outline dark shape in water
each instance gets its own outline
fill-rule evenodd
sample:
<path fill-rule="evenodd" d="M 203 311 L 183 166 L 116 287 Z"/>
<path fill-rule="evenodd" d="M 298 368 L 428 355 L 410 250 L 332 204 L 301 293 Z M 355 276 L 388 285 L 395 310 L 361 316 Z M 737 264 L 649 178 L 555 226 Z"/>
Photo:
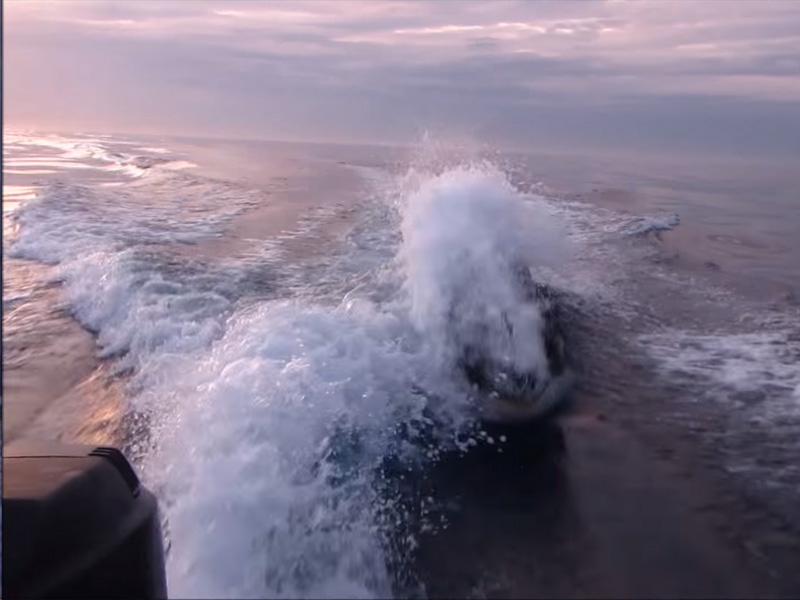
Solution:
<path fill-rule="evenodd" d="M 571 377 L 564 333 L 562 309 L 558 293 L 550 287 L 534 282 L 527 267 L 518 264 L 514 269 L 514 281 L 518 283 L 521 301 L 533 303 L 539 308 L 544 324 L 541 333 L 547 361 L 547 377 L 541 382 L 536 373 L 515 371 L 478 348 L 467 345 L 463 350 L 463 354 L 459 365 L 469 382 L 477 388 L 484 397 L 483 417 L 486 421 L 503 423 L 534 420 L 547 415 L 564 400 Z M 504 315 L 504 321 L 510 336 L 514 333 L 510 322 Z M 539 335 L 538 331 L 529 335 Z"/>

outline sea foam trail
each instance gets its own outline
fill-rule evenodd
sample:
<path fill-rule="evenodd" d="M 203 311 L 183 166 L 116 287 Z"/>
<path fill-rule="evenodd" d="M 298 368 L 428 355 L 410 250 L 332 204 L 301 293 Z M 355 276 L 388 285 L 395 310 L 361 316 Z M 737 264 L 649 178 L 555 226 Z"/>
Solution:
<path fill-rule="evenodd" d="M 247 284 L 243 265 L 229 264 L 202 272 L 183 261 L 136 246 L 136 238 L 159 245 L 219 231 L 228 215 L 216 211 L 182 227 L 158 213 L 173 205 L 169 186 L 192 188 L 184 174 L 100 193 L 80 188 L 54 188 L 22 210 L 16 254 L 59 264 L 71 313 L 96 334 L 105 355 L 123 355 L 124 364 L 136 373 L 127 411 L 147 425 L 147 433 L 130 444 L 147 484 L 157 492 L 165 518 L 170 594 L 180 597 L 382 597 L 394 593 L 392 565 L 413 550 L 413 535 L 405 536 L 406 519 L 382 475 L 385 460 L 424 464 L 441 450 L 460 443 L 474 421 L 474 394 L 450 361 L 456 345 L 477 339 L 481 319 L 492 333 L 479 339 L 496 358 L 527 368 L 542 369 L 542 347 L 537 335 L 541 318 L 535 306 L 525 306 L 511 293 L 514 264 L 552 268 L 561 250 L 558 228 L 535 198 L 518 194 L 501 173 L 486 167 L 451 169 L 434 176 L 418 172 L 401 179 L 401 193 L 379 198 L 398 210 L 397 217 L 381 221 L 390 233 L 365 239 L 352 252 L 388 255 L 386 263 L 346 259 L 348 265 L 367 264 L 397 281 L 394 294 L 376 301 L 369 286 L 350 294 L 340 304 L 304 299 L 237 302 L 237 288 Z M 528 328 L 532 336 L 509 335 L 495 307 L 505 310 L 518 331 Z M 456 330 L 447 324 L 447 314 L 457 311 Z M 333 260 L 327 267 L 334 277 L 340 265 Z M 153 192 L 159 190 L 160 204 L 153 205 Z M 423 430 L 425 442 L 412 442 Z"/>
<path fill-rule="evenodd" d="M 515 261 L 541 258 L 544 241 L 527 238 L 546 225 L 544 216 L 529 208 L 499 173 L 478 169 L 463 169 L 423 179 L 401 198 L 402 240 L 395 262 L 397 276 L 406 282 L 397 296 L 378 304 L 357 293 L 338 306 L 282 301 L 266 302 L 234 316 L 226 333 L 205 356 L 190 360 L 169 388 L 149 395 L 160 421 L 154 430 L 159 449 L 146 460 L 148 476 L 165 501 L 171 545 L 170 584 L 175 594 L 187 596 L 370 597 L 392 594 L 390 538 L 405 527 L 396 496 L 384 494 L 380 465 L 389 458 L 415 462 L 435 459 L 439 451 L 455 444 L 456 434 L 471 422 L 470 391 L 440 351 L 452 344 L 451 333 L 440 320 L 467 282 L 473 287 L 465 310 L 480 310 L 496 300 L 536 337 L 540 317 L 512 301 L 507 265 Z M 533 342 L 512 358 L 527 365 L 542 359 L 540 346 Z M 412 444 L 407 432 L 429 430 L 434 422 L 437 428 L 425 444 Z M 405 553 L 412 551 L 414 540 L 407 536 L 400 546 Z M 169 410 L 158 409 L 170 397 Z"/>

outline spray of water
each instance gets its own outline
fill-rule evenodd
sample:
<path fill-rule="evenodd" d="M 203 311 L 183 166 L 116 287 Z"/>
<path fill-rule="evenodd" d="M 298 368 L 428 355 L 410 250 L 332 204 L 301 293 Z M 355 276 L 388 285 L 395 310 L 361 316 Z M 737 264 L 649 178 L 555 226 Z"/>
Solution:
<path fill-rule="evenodd" d="M 129 407 L 147 423 L 147 437 L 132 444 L 147 483 L 159 494 L 165 521 L 170 591 L 177 597 L 380 597 L 393 595 L 393 553 L 409 551 L 415 545 L 410 533 L 397 545 L 398 532 L 405 532 L 406 514 L 387 481 L 386 462 L 424 464 L 452 445 L 462 444 L 481 400 L 457 368 L 458 353 L 472 347 L 499 365 L 547 380 L 547 364 L 541 338 L 543 318 L 539 308 L 519 294 L 516 269 L 554 267 L 563 251 L 560 231 L 541 202 L 517 193 L 501 173 L 485 165 L 413 171 L 395 180 L 394 193 L 383 196 L 396 218 L 385 218 L 381 226 L 398 229 L 370 239 L 393 248 L 383 269 L 398 280 L 393 295 L 376 300 L 367 286 L 333 305 L 303 295 L 302 299 L 237 303 L 229 288 L 239 280 L 212 272 L 179 277 L 180 262 L 167 264 L 132 247 L 131 221 L 146 240 L 166 241 L 173 234 L 148 218 L 112 220 L 99 194 L 84 203 L 80 189 L 58 189 L 23 210 L 17 254 L 60 263 L 72 313 L 94 331 L 108 353 L 124 353 L 139 382 Z M 89 260 L 79 257 L 85 247 L 105 260 Z M 61 236 L 69 227 L 90 235 Z M 147 195 L 146 184 L 128 192 Z M 205 219 L 196 225 L 199 235 L 209 224 Z M 355 253 L 374 251 L 368 242 Z M 124 210 L 136 210 L 133 195 Z"/>

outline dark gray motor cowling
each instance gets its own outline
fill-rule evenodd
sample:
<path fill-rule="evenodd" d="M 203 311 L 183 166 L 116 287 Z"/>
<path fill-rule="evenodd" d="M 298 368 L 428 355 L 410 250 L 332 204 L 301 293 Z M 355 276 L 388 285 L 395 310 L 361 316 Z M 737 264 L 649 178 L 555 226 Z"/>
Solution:
<path fill-rule="evenodd" d="M 167 598 L 161 531 L 156 499 L 139 481 L 133 469 L 119 450 L 106 447 L 77 446 L 21 441 L 3 447 L 3 553 L 3 598 Z"/>

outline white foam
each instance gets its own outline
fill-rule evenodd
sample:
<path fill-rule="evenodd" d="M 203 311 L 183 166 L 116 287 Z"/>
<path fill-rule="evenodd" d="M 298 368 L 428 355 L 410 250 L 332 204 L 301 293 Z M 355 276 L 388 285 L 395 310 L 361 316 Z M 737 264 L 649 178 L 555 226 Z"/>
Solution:
<path fill-rule="evenodd" d="M 406 287 L 410 296 L 412 319 L 419 330 L 444 343 L 439 356 L 451 362 L 464 346 L 470 346 L 520 372 L 534 372 L 543 383 L 547 381 L 547 364 L 541 335 L 542 319 L 537 306 L 521 298 L 515 270 L 521 266 L 539 268 L 560 264 L 566 254 L 565 233 L 541 203 L 524 202 L 502 173 L 477 167 L 450 171 L 426 181 L 409 195 L 402 227 L 404 242 L 402 257 L 407 269 Z"/>
<path fill-rule="evenodd" d="M 60 147 L 66 150 L 64 157 L 78 159 L 92 159 L 112 163 L 125 159 L 125 155 L 110 150 L 99 140 L 85 141 L 81 140 L 75 141 L 64 141 L 67 143 L 61 142 L 53 143 L 54 147 Z"/>
<path fill-rule="evenodd" d="M 159 255 L 134 249 L 122 251 L 98 251 L 77 257 L 61 266 L 58 277 L 65 282 L 65 297 L 76 319 L 96 334 L 101 356 L 122 356 L 120 367 L 135 369 L 138 384 L 142 385 L 168 374 L 174 357 L 205 348 L 223 334 L 225 318 L 232 308 L 231 293 L 241 275 L 235 269 L 221 274 L 213 274 L 186 269 L 173 272 Z"/>
<path fill-rule="evenodd" d="M 10 256 L 33 259 L 49 263 L 57 263 L 90 253 L 152 243 L 187 243 L 219 234 L 227 222 L 247 205 L 255 201 L 254 193 L 228 186 L 223 190 L 228 202 L 220 202 L 220 187 L 211 182 L 181 179 L 173 177 L 140 190 L 115 188 L 110 189 L 55 183 L 40 189 L 35 200 L 20 207 L 15 216 L 21 230 L 10 248 Z M 183 185 L 191 189 L 191 197 L 184 196 Z"/>
<path fill-rule="evenodd" d="M 170 150 L 158 147 L 141 147 L 140 150 L 147 153 L 160 154 L 169 154 L 173 153 Z"/>
<path fill-rule="evenodd" d="M 235 268 L 195 272 L 170 263 L 168 251 L 157 249 L 173 243 L 188 243 L 219 234 L 229 220 L 256 198 L 251 192 L 231 186 L 221 187 L 210 181 L 160 180 L 148 187 L 111 190 L 56 184 L 42 188 L 35 199 L 19 207 L 13 216 L 19 228 L 8 249 L 8 256 L 35 260 L 59 265 L 53 276 L 65 284 L 65 299 L 74 315 L 82 324 L 96 332 L 101 354 L 107 356 L 124 354 L 123 367 L 133 367 L 145 378 L 163 371 L 170 355 L 183 353 L 204 347 L 222 334 L 224 318 L 230 311 L 241 272 Z M 181 198 L 184 183 L 192 189 L 191 198 Z M 161 365 L 151 360 L 157 354 L 164 359 Z"/>
<path fill-rule="evenodd" d="M 788 409 L 796 414 L 800 407 L 796 402 L 785 402 L 790 398 L 797 398 L 797 391 L 800 386 L 800 343 L 791 335 L 789 330 L 734 334 L 698 335 L 682 332 L 673 332 L 641 336 L 640 340 L 651 355 L 658 359 L 660 368 L 671 376 L 687 375 L 702 378 L 712 383 L 711 388 L 699 389 L 700 394 L 718 399 L 727 397 L 730 392 L 765 392 L 770 401 L 765 406 L 758 407 L 762 416 L 774 411 L 780 413 Z"/>
<path fill-rule="evenodd" d="M 333 308 L 275 301 L 238 316 L 209 355 L 199 359 L 180 383 L 186 393 L 175 394 L 173 417 L 162 421 L 159 451 L 148 458 L 146 471 L 166 501 L 171 543 L 170 588 L 177 596 L 236 597 L 377 597 L 391 594 L 382 545 L 381 505 L 391 501 L 376 494 L 374 469 L 390 449 L 396 424 L 422 412 L 423 399 L 412 394 L 415 383 L 437 388 L 429 356 L 409 341 L 409 330 L 403 319 L 363 302 Z M 358 447 L 350 449 L 346 459 L 330 455 L 337 436 L 350 433 L 358 437 Z M 159 402 L 159 393 L 152 394 L 152 402 Z"/>
<path fill-rule="evenodd" d="M 528 259 L 547 263 L 544 238 L 532 243 L 520 231 L 531 220 L 552 234 L 557 229 L 527 210 L 499 173 L 465 169 L 425 180 L 408 199 L 400 273 L 407 275 L 410 298 L 398 297 L 378 305 L 355 293 L 335 307 L 308 302 L 269 302 L 237 314 L 209 353 L 188 358 L 167 385 L 154 387 L 141 397 L 150 411 L 159 416 L 157 430 L 158 450 L 147 457 L 145 472 L 164 500 L 172 551 L 169 566 L 171 591 L 180 596 L 293 597 L 373 597 L 391 594 L 383 546 L 386 516 L 379 509 L 392 502 L 375 491 L 375 466 L 398 445 L 394 431 L 399 422 L 424 421 L 434 414 L 443 445 L 470 415 L 470 400 L 458 376 L 440 358 L 450 333 L 437 325 L 455 287 L 468 281 L 475 286 L 507 287 L 509 274 L 487 256 L 495 250 L 506 260 Z M 353 432 L 359 442 L 343 463 L 329 452 L 342 432 Z M 501 293 L 498 299 L 527 326 L 538 327 L 538 320 Z M 496 289 L 471 295 L 474 304 L 493 301 Z M 538 346 L 519 356 L 518 360 L 541 360 Z M 483 267 L 497 270 L 482 275 Z"/>
<path fill-rule="evenodd" d="M 164 164 L 163 167 L 168 170 L 181 170 L 198 168 L 198 165 L 189 161 L 181 160 L 175 160 Z"/>
<path fill-rule="evenodd" d="M 657 234 L 661 232 L 673 229 L 680 224 L 680 217 L 676 214 L 670 214 L 666 215 L 638 217 L 624 226 L 621 231 L 624 235 L 633 236 L 641 236 L 652 232 Z"/>
<path fill-rule="evenodd" d="M 170 546 L 168 566 L 170 593 L 180 597 L 373 597 L 391 595 L 383 538 L 402 516 L 392 513 L 392 499 L 379 493 L 376 467 L 390 452 L 412 457 L 432 450 L 403 443 L 395 434 L 398 423 L 438 423 L 438 444 L 454 443 L 453 435 L 474 416 L 468 389 L 447 358 L 457 335 L 485 344 L 488 351 L 523 368 L 543 369 L 542 343 L 529 333 L 540 328 L 540 313 L 513 295 L 510 267 L 518 261 L 535 268 L 554 267 L 563 253 L 562 233 L 541 201 L 517 194 L 499 172 L 477 166 L 431 175 L 417 172 L 401 181 L 397 207 L 402 215 L 402 247 L 389 274 L 405 282 L 394 295 L 374 302 L 368 286 L 331 305 L 311 300 L 236 302 L 247 282 L 247 263 L 197 267 L 143 246 L 193 240 L 219 232 L 230 214 L 252 200 L 248 195 L 176 172 L 114 188 L 55 185 L 19 212 L 20 235 L 12 246 L 15 255 L 58 263 L 70 311 L 96 334 L 104 356 L 123 354 L 122 365 L 136 370 L 130 408 L 147 416 L 153 444 L 140 439 L 144 480 L 159 494 Z M 347 257 L 347 267 L 375 268 L 398 240 L 391 211 L 379 214 L 384 234 L 360 239 L 352 254 L 368 253 L 369 260 Z M 509 335 L 493 309 L 496 303 L 527 336 Z M 478 319 L 485 319 L 495 331 L 479 341 L 474 335 Z M 331 261 L 323 278 L 343 277 L 342 265 Z M 445 322 L 452 307 L 459 311 L 455 333 Z"/>
<path fill-rule="evenodd" d="M 139 144 L 124 141 L 90 137 L 39 136 L 32 134 L 16 134 L 10 138 L 14 143 L 14 148 L 24 151 L 25 156 L 4 160 L 4 168 L 6 173 L 32 174 L 38 172 L 31 170 L 20 171 L 21 168 L 49 167 L 50 170 L 39 169 L 40 174 L 48 173 L 53 169 L 97 169 L 98 165 L 87 161 L 95 161 L 106 164 L 101 169 L 115 172 L 134 178 L 142 177 L 152 168 L 166 169 L 174 171 L 197 167 L 192 163 L 182 160 L 170 161 L 165 159 L 129 154 Z M 34 150 L 38 147 L 60 150 L 60 155 L 56 157 L 41 155 Z M 170 154 L 168 150 L 161 148 L 138 148 L 142 151 L 159 155 Z M 126 153 L 121 153 L 111 148 L 126 145 Z"/>

